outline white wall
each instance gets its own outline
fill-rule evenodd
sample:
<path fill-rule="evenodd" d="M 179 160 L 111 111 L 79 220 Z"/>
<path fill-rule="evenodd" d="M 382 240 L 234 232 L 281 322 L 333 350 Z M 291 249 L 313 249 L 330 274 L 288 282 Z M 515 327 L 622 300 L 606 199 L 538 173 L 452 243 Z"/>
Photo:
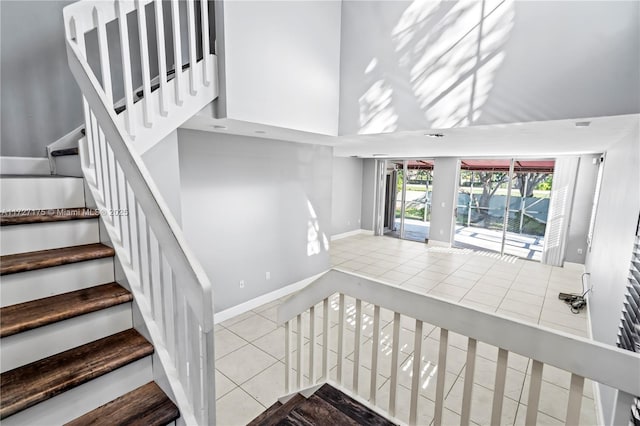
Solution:
<path fill-rule="evenodd" d="M 432 204 L 431 219 L 430 224 L 429 239 L 447 243 L 452 243 L 453 227 L 455 219 L 453 210 L 457 201 L 457 178 L 459 170 L 459 162 L 458 158 L 436 158 L 434 162 Z"/>
<path fill-rule="evenodd" d="M 181 201 L 181 194 L 178 146 L 178 131 L 176 130 L 159 142 L 153 147 L 142 155 L 142 158 L 155 183 L 171 212 L 179 224 L 181 223 L 182 214 Z"/>
<path fill-rule="evenodd" d="M 640 141 L 640 133 L 637 125 L 634 130 L 623 139 L 606 149 L 606 158 L 591 250 L 588 254 L 585 265 L 586 271 L 590 273 L 590 281 L 594 287 L 589 299 L 593 339 L 609 344 L 615 345 L 627 281 L 636 226 L 640 209 Z M 601 386 L 604 419 L 608 419 L 612 409 L 613 394 L 609 388 Z"/>
<path fill-rule="evenodd" d="M 360 229 L 361 225 L 362 199 L 363 169 L 363 159 L 355 158 L 334 157 L 333 162 L 332 191 L 332 230 L 331 234 L 335 235 L 351 231 Z"/>
<path fill-rule="evenodd" d="M 584 264 L 587 253 L 587 237 L 590 221 L 598 169 L 600 154 L 596 155 L 586 155 L 580 156 L 573 202 L 567 235 L 567 242 L 565 256 L 565 261 L 575 263 Z"/>
<path fill-rule="evenodd" d="M 46 157 L 46 146 L 81 125 L 83 121 L 82 105 L 80 92 L 68 68 L 63 27 L 62 10 L 71 1 L 0 1 L 0 62 L 1 74 L 0 81 L 1 137 L 0 156 Z"/>
<path fill-rule="evenodd" d="M 375 133 L 392 131 L 548 120 L 636 113 L 640 111 L 640 3 L 628 1 L 471 1 L 467 2 L 409 1 L 345 1 L 343 2 L 342 29 L 340 116 L 340 134 Z"/>
<path fill-rule="evenodd" d="M 230 1 L 224 3 L 224 38 L 217 41 L 224 44 L 222 49 L 225 81 L 221 81 L 225 93 L 226 114 L 228 118 L 336 136 L 338 127 L 341 1 L 305 1 Z"/>
<path fill-rule="evenodd" d="M 329 268 L 328 244 L 331 232 L 332 160 L 332 149 L 328 147 L 188 130 L 178 130 L 180 163 L 183 228 L 187 241 L 206 271 L 213 285 L 216 312 L 228 308 L 317 274 Z M 240 280 L 244 280 L 244 288 L 240 288 Z M 266 280 L 266 272 L 270 272 L 270 279 Z"/>
<path fill-rule="evenodd" d="M 375 193 L 375 166 L 376 160 L 372 159 L 363 159 L 363 164 L 361 206 L 361 228 L 365 230 L 374 231 Z"/>

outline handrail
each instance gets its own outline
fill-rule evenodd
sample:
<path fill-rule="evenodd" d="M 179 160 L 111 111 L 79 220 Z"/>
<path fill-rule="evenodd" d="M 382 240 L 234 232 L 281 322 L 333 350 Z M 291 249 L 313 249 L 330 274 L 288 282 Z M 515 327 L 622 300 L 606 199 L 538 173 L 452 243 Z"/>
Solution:
<path fill-rule="evenodd" d="M 89 104 L 98 122 L 102 124 L 101 129 L 109 142 L 116 158 L 129 182 L 132 190 L 137 196 L 142 209 L 146 212 L 150 227 L 162 233 L 156 237 L 162 240 L 166 245 L 167 254 L 179 260 L 181 269 L 175 272 L 181 274 L 187 274 L 193 276 L 193 281 L 199 284 L 199 288 L 186 288 L 189 292 L 189 302 L 195 310 L 199 320 L 203 321 L 204 331 L 210 331 L 213 326 L 213 307 L 211 296 L 211 285 L 204 270 L 189 249 L 181 230 L 174 217 L 167 206 L 142 160 L 132 147 L 124 130 L 119 128 L 114 111 L 106 108 L 106 98 L 95 88 L 99 86 L 87 65 L 78 59 L 78 49 L 69 42 L 67 46 L 70 68 L 77 81 L 83 88 L 83 94 Z"/>
<path fill-rule="evenodd" d="M 86 135 L 79 143 L 81 168 L 99 210 L 112 213 L 101 216 L 119 259 L 185 424 L 215 424 L 215 381 L 213 321 L 214 311 L 212 286 L 205 272 L 187 245 L 181 230 L 145 166 L 134 142 L 155 143 L 217 96 L 214 56 L 205 49 L 199 59 L 195 52 L 195 37 L 198 30 L 193 19 L 189 19 L 190 63 L 186 72 L 178 62 L 173 80 L 167 81 L 164 60 L 164 44 L 162 2 L 158 0 L 139 0 L 135 2 L 120 0 L 84 0 L 64 8 L 68 64 L 83 94 Z M 126 111 L 119 115 L 114 108 L 106 23 L 117 18 L 121 36 Z M 143 80 L 143 101 L 134 105 L 131 83 L 131 68 L 126 15 L 134 10 L 138 12 Z M 145 6 L 153 2 L 158 22 L 159 90 L 151 90 L 145 16 Z M 85 33 L 97 28 L 101 63 L 101 83 L 90 67 L 85 49 Z M 201 36 L 208 39 L 207 0 L 201 0 Z M 174 22 L 174 39 L 179 39 L 182 31 L 179 20 Z M 187 0 L 188 13 L 194 17 L 194 0 Z M 190 87 L 178 85 L 182 79 L 190 80 Z M 179 4 L 173 0 L 173 13 L 179 13 Z"/>
<path fill-rule="evenodd" d="M 278 324 L 282 325 L 334 294 L 339 293 L 442 328 L 556 367 L 610 386 L 633 395 L 640 395 L 640 354 L 627 351 L 612 346 L 541 326 L 530 324 L 497 314 L 484 312 L 429 295 L 421 294 L 353 273 L 332 269 L 300 291 L 285 300 L 280 306 L 278 312 Z"/>

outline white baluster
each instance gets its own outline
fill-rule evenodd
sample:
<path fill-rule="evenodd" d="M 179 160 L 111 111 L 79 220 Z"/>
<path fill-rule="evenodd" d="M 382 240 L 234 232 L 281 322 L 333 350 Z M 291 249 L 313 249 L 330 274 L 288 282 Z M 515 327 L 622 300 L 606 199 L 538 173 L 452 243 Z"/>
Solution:
<path fill-rule="evenodd" d="M 203 82 L 205 86 L 209 86 L 211 79 L 211 71 L 209 58 L 210 52 L 209 28 L 208 5 L 208 0 L 200 0 L 201 4 L 202 38 L 203 62 Z"/>
<path fill-rule="evenodd" d="M 172 18 L 174 49 L 174 70 L 175 98 L 176 105 L 181 106 L 183 103 L 183 86 L 182 63 L 181 31 L 180 26 L 179 0 L 171 0 Z"/>
<path fill-rule="evenodd" d="M 328 364 L 329 342 L 329 299 L 325 298 L 323 301 L 323 337 L 322 368 L 322 380 L 327 380 L 328 378 L 329 367 Z"/>
<path fill-rule="evenodd" d="M 302 320 L 302 316 L 300 313 L 297 317 L 297 376 L 297 380 L 296 384 L 298 390 L 302 388 L 304 384 L 303 381 L 303 337 Z"/>
<path fill-rule="evenodd" d="M 373 334 L 371 371 L 370 388 L 370 400 L 372 404 L 376 404 L 377 389 L 378 361 L 380 337 L 380 306 L 376 305 L 374 307 Z"/>
<path fill-rule="evenodd" d="M 417 413 L 420 381 L 421 365 L 422 334 L 423 322 L 419 320 L 416 320 L 414 336 L 414 351 L 412 377 L 411 394 L 410 408 L 409 425 L 417 425 Z"/>
<path fill-rule="evenodd" d="M 339 315 L 337 351 L 337 383 L 342 385 L 342 378 L 343 362 L 344 352 L 343 348 L 344 332 L 345 300 L 345 296 L 341 293 L 339 296 Z"/>
<path fill-rule="evenodd" d="M 360 355 L 361 338 L 362 320 L 362 302 L 360 299 L 356 299 L 355 322 L 355 328 L 354 351 L 353 378 L 353 389 L 354 393 L 358 394 L 359 377 Z"/>
<path fill-rule="evenodd" d="M 470 417 L 472 402 L 472 397 L 474 378 L 477 341 L 471 338 L 468 338 L 467 356 L 465 370 L 465 377 L 463 391 L 463 395 L 461 411 L 461 426 L 468 426 L 470 423 Z"/>
<path fill-rule="evenodd" d="M 285 324 L 285 393 L 290 393 L 291 391 L 290 375 L 291 363 L 290 356 L 291 358 L 290 337 L 290 323 L 288 320 Z"/>
<path fill-rule="evenodd" d="M 115 220 L 113 215 L 113 211 L 115 210 L 114 204 L 115 186 L 115 181 L 114 177 L 115 171 L 115 160 L 113 151 L 107 141 L 105 144 L 106 150 L 107 180 L 107 184 L 108 196 L 104 198 L 107 202 L 108 209 L 108 213 L 106 217 L 111 224 L 115 227 Z"/>
<path fill-rule="evenodd" d="M 393 328 L 392 355 L 390 378 L 389 412 L 391 416 L 395 416 L 396 403 L 397 397 L 398 364 L 399 354 L 399 347 L 400 320 L 401 318 L 400 313 L 396 312 L 394 313 Z"/>
<path fill-rule="evenodd" d="M 85 122 L 85 133 L 88 145 L 90 146 L 92 156 L 93 166 L 92 170 L 93 172 L 93 184 L 99 193 L 102 193 L 101 170 L 98 169 L 102 166 L 101 165 L 98 160 L 99 142 L 99 135 L 97 129 L 97 124 L 95 114 L 88 108 L 88 116 Z M 89 181 L 91 183 L 91 176 Z"/>
<path fill-rule="evenodd" d="M 536 360 L 533 360 L 528 399 L 527 402 L 527 407 L 525 423 L 527 425 L 533 425 L 537 424 L 537 419 L 539 400 L 542 382 L 542 376 L 544 364 Z"/>
<path fill-rule="evenodd" d="M 186 0 L 188 20 L 189 54 L 190 67 L 189 69 L 190 93 L 192 96 L 197 94 L 196 75 L 197 52 L 196 51 L 196 39 L 195 16 L 194 0 Z"/>
<path fill-rule="evenodd" d="M 167 323 L 167 347 L 170 348 L 170 352 L 172 359 L 176 359 L 176 352 L 178 339 L 175 331 L 179 329 L 176 326 L 177 313 L 176 312 L 177 290 L 175 273 L 171 269 L 169 279 L 169 285 L 167 303 L 168 301 L 167 309 L 170 314 Z M 214 356 L 213 351 L 209 356 Z M 213 334 L 213 330 L 209 333 Z"/>
<path fill-rule="evenodd" d="M 139 281 L 139 287 L 141 292 L 145 295 L 147 294 L 145 288 L 144 284 L 143 269 L 143 253 L 144 251 L 142 247 L 143 235 L 143 230 L 142 221 L 143 219 L 141 209 L 138 202 L 134 200 L 135 217 L 136 227 L 137 263 L 137 274 Z"/>
<path fill-rule="evenodd" d="M 112 108 L 113 106 L 113 93 L 110 64 L 109 58 L 108 41 L 106 27 L 106 23 L 102 16 L 103 15 L 100 9 L 96 5 L 93 10 L 93 20 L 97 30 L 100 61 L 103 89 L 108 102 L 108 106 Z"/>
<path fill-rule="evenodd" d="M 143 0 L 136 0 L 140 51 L 141 65 L 143 88 L 143 97 L 141 101 L 143 106 L 143 122 L 145 127 L 151 127 L 152 125 L 151 94 L 150 72 L 147 28 L 145 6 Z"/>
<path fill-rule="evenodd" d="M 315 383 L 315 346 L 316 342 L 315 323 L 315 306 L 311 306 L 309 314 L 309 332 L 310 344 L 309 349 L 309 363 L 308 368 L 309 384 L 312 385 Z"/>
<path fill-rule="evenodd" d="M 131 206 L 134 205 L 131 201 L 131 193 L 130 186 L 126 180 L 126 177 L 124 177 L 125 181 L 124 183 L 125 187 L 125 206 L 127 213 L 126 218 L 128 235 L 129 245 L 129 267 L 134 269 L 134 246 L 136 243 L 133 239 L 133 234 L 132 227 L 134 226 L 133 219 L 134 216 L 132 211 Z"/>
<path fill-rule="evenodd" d="M 155 0 L 154 4 L 155 8 L 156 26 L 158 59 L 159 77 L 159 86 L 160 114 L 165 117 L 168 115 L 167 71 L 166 60 L 165 38 L 164 29 L 164 20 L 162 0 Z"/>
<path fill-rule="evenodd" d="M 439 352 L 437 368 L 436 398 L 434 416 L 434 426 L 441 426 L 443 419 L 444 397 L 446 374 L 446 364 L 448 344 L 448 330 L 445 329 L 441 329 L 440 337 Z"/>
<path fill-rule="evenodd" d="M 129 37 L 127 19 L 125 8 L 121 1 L 116 1 L 116 11 L 118 16 L 118 20 L 120 39 L 122 66 L 125 101 L 126 110 L 125 113 L 125 125 L 130 137 L 135 139 L 135 118 L 132 82 L 132 75 L 130 59 Z"/>
<path fill-rule="evenodd" d="M 569 395 L 565 424 L 568 425 L 578 425 L 580 422 L 580 416 L 583 393 L 584 381 L 584 377 L 578 375 L 574 373 L 571 376 Z"/>
<path fill-rule="evenodd" d="M 506 379 L 508 360 L 508 351 L 504 349 L 500 348 L 498 354 L 497 364 L 494 388 L 493 402 L 492 406 L 491 425 L 497 425 L 501 423 L 502 411 Z"/>

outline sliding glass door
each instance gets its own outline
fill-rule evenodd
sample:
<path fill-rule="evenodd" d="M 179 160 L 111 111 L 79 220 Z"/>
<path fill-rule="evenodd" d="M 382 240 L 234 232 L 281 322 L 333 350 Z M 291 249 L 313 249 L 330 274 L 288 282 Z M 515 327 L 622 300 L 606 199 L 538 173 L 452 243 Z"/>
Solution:
<path fill-rule="evenodd" d="M 431 210 L 431 201 L 433 177 L 433 160 L 396 160 L 391 162 L 394 166 L 393 177 L 387 180 L 395 185 L 392 192 L 396 193 L 393 199 L 394 214 L 393 221 L 388 228 L 387 235 L 409 240 L 425 242 L 429 237 L 429 233 Z"/>
<path fill-rule="evenodd" d="M 504 159 L 469 159 L 461 161 L 458 200 L 454 246 L 492 251 L 540 261 L 549 207 L 549 200 L 553 174 L 554 160 Z"/>

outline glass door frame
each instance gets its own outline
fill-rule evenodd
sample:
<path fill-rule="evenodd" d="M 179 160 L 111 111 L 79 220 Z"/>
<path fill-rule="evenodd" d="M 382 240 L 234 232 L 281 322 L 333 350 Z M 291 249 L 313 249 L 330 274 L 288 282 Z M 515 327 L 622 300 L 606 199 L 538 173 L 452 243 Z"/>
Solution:
<path fill-rule="evenodd" d="M 399 227 L 396 234 L 399 239 L 414 241 L 421 241 L 423 240 L 407 237 L 407 216 L 406 212 L 407 204 L 407 186 L 409 173 L 411 161 L 429 162 L 433 162 L 433 159 L 426 157 L 421 157 L 417 158 L 389 159 L 387 164 L 395 164 L 394 169 L 391 173 L 392 177 L 389 184 L 394 185 L 391 192 L 394 193 L 392 211 L 390 215 L 389 230 L 395 230 L 395 223 L 398 201 L 400 204 Z M 433 184 L 433 164 L 430 165 L 431 177 L 427 181 L 425 188 L 424 216 L 426 224 L 426 216 L 430 216 L 429 205 L 429 189 Z M 397 190 L 398 176 L 401 171 L 402 175 L 402 182 L 400 190 Z M 424 242 L 428 241 L 429 235 L 426 231 Z M 398 167 L 401 162 L 403 167 Z"/>
<path fill-rule="evenodd" d="M 509 221 L 509 215 L 512 210 L 510 208 L 512 196 L 513 185 L 517 172 L 515 168 L 516 163 L 520 161 L 555 161 L 555 159 L 535 156 L 515 156 L 510 158 L 500 157 L 465 158 L 468 160 L 509 160 L 509 169 L 506 182 L 507 186 L 507 191 L 505 204 L 503 210 L 503 217 L 501 233 L 500 249 L 499 253 L 502 256 L 510 253 L 505 253 Z M 452 246 L 456 245 L 455 239 L 457 222 L 454 220 L 452 226 Z M 459 167 L 457 179 L 459 184 L 461 177 L 462 167 Z M 471 186 L 470 201 L 473 197 L 473 176 L 471 179 Z M 525 197 L 522 197 L 522 201 L 521 208 L 525 203 Z M 468 214 L 471 215 L 471 205 L 468 206 L 469 210 Z M 454 208 L 457 209 L 459 203 L 456 201 Z M 523 218 L 521 215 L 521 228 Z M 453 215 L 457 217 L 455 210 Z M 528 178 L 525 183 L 528 185 Z M 525 186 L 525 195 L 527 188 Z M 461 158 L 460 161 L 466 160 Z"/>

